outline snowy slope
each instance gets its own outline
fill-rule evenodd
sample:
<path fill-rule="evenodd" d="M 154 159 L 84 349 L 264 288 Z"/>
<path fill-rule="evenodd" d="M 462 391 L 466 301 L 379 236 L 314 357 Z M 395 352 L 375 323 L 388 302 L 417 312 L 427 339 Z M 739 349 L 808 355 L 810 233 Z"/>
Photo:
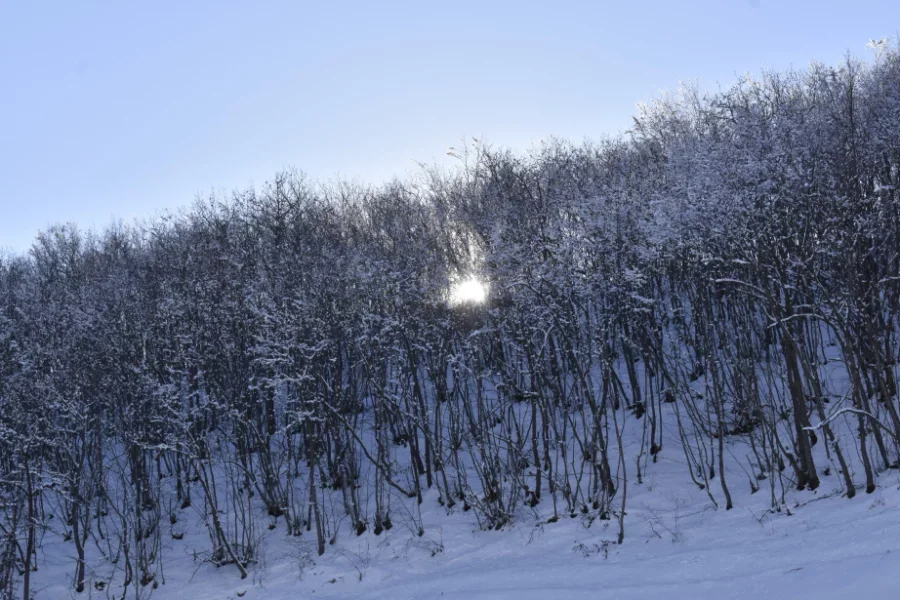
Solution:
<path fill-rule="evenodd" d="M 426 533 L 420 537 L 397 509 L 394 528 L 377 537 L 370 531 L 356 538 L 346 526 L 324 556 L 317 558 L 312 537 L 285 537 L 282 522 L 263 532 L 261 558 L 244 581 L 234 567 L 217 568 L 199 559 L 209 543 L 202 522 L 193 509 L 182 510 L 172 530 L 187 533 L 181 541 L 166 534 L 164 584 L 155 589 L 130 587 L 126 596 L 194 600 L 319 598 L 432 599 L 661 598 L 846 598 L 859 593 L 869 600 L 897 598 L 900 567 L 900 474 L 896 471 L 882 472 L 877 491 L 847 500 L 833 469 L 816 492 L 788 491 L 786 511 L 772 512 L 767 488 L 752 494 L 734 457 L 741 455 L 742 441 L 732 441 L 727 475 L 736 507 L 729 511 L 715 507 L 706 492 L 692 484 L 678 448 L 672 443 L 646 471 L 642 482 L 629 481 L 625 543 L 616 545 L 617 523 L 579 514 L 550 524 L 536 511 L 501 531 L 480 531 L 471 512 L 456 508 L 449 512 L 437 503 L 437 494 L 427 494 L 421 508 Z M 122 597 L 112 567 L 95 557 L 93 580 L 113 580 L 112 586 L 75 596 L 70 586 L 73 547 L 48 530 L 42 542 L 40 571 L 35 573 L 38 600 L 74 597 Z M 630 433 L 636 448 L 638 427 Z M 713 482 L 712 495 L 721 494 Z M 405 509 L 416 510 L 408 500 Z"/>

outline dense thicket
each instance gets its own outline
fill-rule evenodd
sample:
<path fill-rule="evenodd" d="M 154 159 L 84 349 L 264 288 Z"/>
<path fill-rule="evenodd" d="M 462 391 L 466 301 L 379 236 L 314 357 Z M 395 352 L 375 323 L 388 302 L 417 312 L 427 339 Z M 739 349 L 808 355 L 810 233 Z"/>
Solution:
<path fill-rule="evenodd" d="M 460 152 L 461 169 L 377 188 L 312 185 L 292 172 L 261 189 L 197 203 L 191 211 L 139 227 L 116 227 L 95 235 L 60 226 L 41 234 L 28 255 L 0 258 L 0 597 L 29 596 L 41 536 L 52 529 L 74 544 L 73 587 L 85 588 L 85 551 L 99 551 L 119 568 L 125 585 L 140 595 L 161 581 L 161 523 L 176 522 L 181 509 L 197 509 L 209 529 L 209 560 L 247 572 L 262 523 L 316 539 L 319 554 L 339 532 L 383 531 L 430 489 L 446 507 L 470 509 L 484 528 L 498 528 L 532 507 L 551 519 L 582 513 L 616 521 L 622 542 L 627 488 L 663 453 L 674 453 L 690 465 L 685 474 L 724 509 L 733 505 L 724 466 L 728 439 L 743 438 L 752 449 L 741 484 L 768 491 L 775 509 L 783 502 L 785 485 L 814 490 L 833 462 L 847 496 L 876 489 L 878 472 L 899 464 L 900 414 L 897 391 L 900 258 L 900 52 L 883 49 L 875 62 L 748 78 L 726 91 L 707 96 L 691 89 L 643 108 L 628 138 L 579 147 L 553 141 L 522 157 L 476 144 Z M 452 282 L 474 275 L 489 284 L 488 303 L 456 306 L 447 301 Z M 621 446 L 625 423 L 641 423 L 644 439 L 632 458 Z M 815 463 L 824 445 L 827 464 Z"/>

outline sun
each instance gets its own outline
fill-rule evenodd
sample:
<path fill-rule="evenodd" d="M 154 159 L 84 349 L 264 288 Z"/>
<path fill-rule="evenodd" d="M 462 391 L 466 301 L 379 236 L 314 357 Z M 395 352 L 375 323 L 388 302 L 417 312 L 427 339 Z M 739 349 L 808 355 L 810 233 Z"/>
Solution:
<path fill-rule="evenodd" d="M 486 300 L 487 294 L 487 287 L 475 277 L 471 277 L 457 282 L 452 286 L 450 299 L 452 304 L 456 305 L 465 304 L 481 304 Z"/>

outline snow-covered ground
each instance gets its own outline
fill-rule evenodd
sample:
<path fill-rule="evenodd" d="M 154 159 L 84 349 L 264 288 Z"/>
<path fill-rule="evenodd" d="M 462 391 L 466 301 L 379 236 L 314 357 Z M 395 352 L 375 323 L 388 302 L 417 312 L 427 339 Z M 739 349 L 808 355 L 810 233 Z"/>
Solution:
<path fill-rule="evenodd" d="M 897 571 L 900 567 L 900 525 L 896 518 L 900 494 L 895 487 L 850 501 L 818 495 L 788 514 L 772 515 L 750 505 L 727 512 L 711 510 L 702 498 L 688 494 L 656 499 L 637 497 L 629 515 L 633 528 L 624 545 L 615 545 L 613 533 L 596 522 L 588 529 L 576 519 L 537 527 L 520 526 L 505 532 L 476 532 L 446 520 L 424 540 L 412 541 L 409 535 L 379 543 L 371 540 L 340 558 L 333 556 L 311 569 L 303 580 L 293 583 L 282 578 L 262 582 L 266 587 L 255 591 L 260 598 L 307 597 L 394 599 L 468 598 L 538 600 L 553 598 L 747 598 L 848 598 L 857 593 L 868 599 L 895 598 L 898 592 Z M 228 598 L 227 592 L 199 592 L 197 598 Z M 443 542 L 443 551 L 431 556 Z"/>
<path fill-rule="evenodd" d="M 323 598 L 416 599 L 490 599 L 543 600 L 552 598 L 667 599 L 693 598 L 788 599 L 800 598 L 841 599 L 856 596 L 870 600 L 896 598 L 900 587 L 900 472 L 881 472 L 878 490 L 868 495 L 861 490 L 852 501 L 843 496 L 834 468 L 816 492 L 788 491 L 786 511 L 772 513 L 767 487 L 752 495 L 742 471 L 733 460 L 727 474 L 736 507 L 729 511 L 714 506 L 706 493 L 691 483 L 678 448 L 671 444 L 644 473 L 643 482 L 629 481 L 624 545 L 616 545 L 617 521 L 603 521 L 580 515 L 549 523 L 537 512 L 500 531 L 480 531 L 472 514 L 456 507 L 451 513 L 437 503 L 437 494 L 426 495 L 421 509 L 426 532 L 421 538 L 395 505 L 394 528 L 377 536 L 370 531 L 356 538 L 346 525 L 323 557 L 317 557 L 311 536 L 286 537 L 282 522 L 263 532 L 260 558 L 244 581 L 233 566 L 217 568 L 196 558 L 210 547 L 201 519 L 193 509 L 182 510 L 175 530 L 187 533 L 182 541 L 165 534 L 164 584 L 152 591 L 152 598 L 186 600 Z M 122 597 L 122 589 L 114 586 L 75 595 L 70 584 L 74 548 L 48 531 L 42 542 L 40 570 L 35 575 L 38 600 L 74 597 Z M 133 598 L 138 588 L 145 598 L 151 589 L 131 587 L 126 594 Z M 96 574 L 107 574 L 109 566 L 96 563 Z M 741 443 L 733 440 L 731 456 L 738 455 Z M 714 479 L 711 493 L 722 495 Z"/>

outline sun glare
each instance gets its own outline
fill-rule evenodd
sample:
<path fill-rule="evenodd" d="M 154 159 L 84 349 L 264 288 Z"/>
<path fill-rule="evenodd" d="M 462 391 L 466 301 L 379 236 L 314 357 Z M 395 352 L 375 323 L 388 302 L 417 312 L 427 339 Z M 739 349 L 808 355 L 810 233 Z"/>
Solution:
<path fill-rule="evenodd" d="M 479 304 L 485 301 L 487 294 L 487 289 L 480 281 L 473 277 L 468 279 L 460 281 L 454 284 L 451 290 L 451 303 L 456 305 L 465 304 Z"/>

